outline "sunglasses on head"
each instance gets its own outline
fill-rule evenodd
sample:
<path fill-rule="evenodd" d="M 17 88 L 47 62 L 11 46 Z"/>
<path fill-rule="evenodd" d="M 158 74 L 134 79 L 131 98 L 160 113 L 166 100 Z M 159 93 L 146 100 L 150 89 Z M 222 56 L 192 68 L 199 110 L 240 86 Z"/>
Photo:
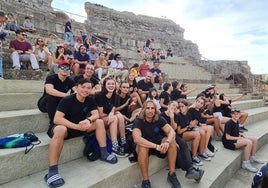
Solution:
<path fill-rule="evenodd" d="M 70 67 L 68 66 L 60 66 L 60 69 L 63 70 L 68 70 L 66 71 L 70 70 Z"/>

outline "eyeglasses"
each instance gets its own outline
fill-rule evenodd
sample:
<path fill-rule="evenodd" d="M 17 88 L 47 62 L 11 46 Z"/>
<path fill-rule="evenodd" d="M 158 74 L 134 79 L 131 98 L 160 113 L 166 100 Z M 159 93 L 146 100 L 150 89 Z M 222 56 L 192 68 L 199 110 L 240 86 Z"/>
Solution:
<path fill-rule="evenodd" d="M 60 69 L 63 70 L 69 71 L 70 69 L 70 67 L 68 66 L 60 66 Z"/>

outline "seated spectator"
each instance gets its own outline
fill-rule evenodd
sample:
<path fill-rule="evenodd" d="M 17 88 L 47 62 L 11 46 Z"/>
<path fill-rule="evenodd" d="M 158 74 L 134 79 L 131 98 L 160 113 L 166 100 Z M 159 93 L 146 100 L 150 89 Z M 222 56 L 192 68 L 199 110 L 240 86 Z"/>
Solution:
<path fill-rule="evenodd" d="M 31 21 L 31 18 L 27 16 L 26 15 L 25 20 L 23 24 L 20 28 L 21 30 L 33 33 L 36 32 L 36 28 L 35 30 L 34 25 Z"/>
<path fill-rule="evenodd" d="M 83 44 L 84 43 L 86 39 L 87 38 L 88 38 L 87 30 L 86 29 L 84 25 L 83 24 L 80 28 L 80 32 L 82 39 Z"/>
<path fill-rule="evenodd" d="M 123 82 L 119 85 L 118 94 L 118 98 L 116 106 L 116 111 L 118 111 L 123 115 L 124 115 L 125 120 L 126 120 L 129 122 L 133 122 L 140 112 L 141 108 L 137 108 L 137 100 L 135 97 L 131 97 L 131 95 L 129 95 L 129 83 L 125 82 Z"/>
<path fill-rule="evenodd" d="M 49 50 L 50 53 L 53 54 L 56 52 L 57 48 L 57 43 L 55 39 L 56 35 L 52 33 L 51 32 L 45 42 L 46 45 Z"/>
<path fill-rule="evenodd" d="M 149 158 L 150 154 L 156 155 L 158 157 L 163 158 L 167 156 L 168 161 L 169 171 L 167 178 L 168 182 L 171 183 L 173 188 L 179 188 L 181 187 L 180 183 L 177 178 L 175 171 L 175 166 L 177 154 L 177 148 L 175 140 L 175 133 L 171 126 L 168 124 L 164 118 L 159 116 L 159 112 L 156 108 L 155 102 L 151 101 L 146 101 L 139 116 L 134 122 L 133 127 L 133 132 L 132 134 L 134 142 L 136 145 L 136 150 L 138 158 L 139 168 L 140 166 L 141 174 L 143 179 L 142 183 L 142 187 L 152 187 L 149 178 L 149 174 L 148 170 L 149 164 Z"/>
<path fill-rule="evenodd" d="M 159 90 L 163 89 L 162 88 L 163 80 L 164 82 L 162 71 L 159 69 L 160 63 L 159 61 L 155 61 L 154 64 L 153 68 L 150 69 L 150 71 L 153 75 L 153 79 L 154 77 L 153 82 L 155 83 L 159 83 Z"/>
<path fill-rule="evenodd" d="M 86 52 L 86 47 L 83 45 L 82 45 L 79 47 L 79 51 L 76 53 L 75 53 L 74 57 L 74 61 L 75 63 L 73 67 L 74 74 L 75 76 L 79 74 L 80 73 L 84 74 L 86 64 L 88 64 L 90 59 L 88 54 Z"/>
<path fill-rule="evenodd" d="M 177 101 L 177 100 L 182 98 L 181 93 L 182 93 L 180 89 L 180 85 L 178 81 L 174 81 L 171 83 L 173 87 L 173 91 L 171 91 L 170 97 L 172 101 Z"/>
<path fill-rule="evenodd" d="M 38 62 L 40 63 L 38 64 L 47 64 L 47 69 L 49 72 L 52 62 L 52 58 L 51 54 L 48 49 L 45 45 L 45 43 L 43 39 L 42 38 L 38 38 L 36 41 L 36 45 L 33 48 L 34 53 Z"/>
<path fill-rule="evenodd" d="M 92 46 L 90 39 L 91 38 L 86 38 L 83 43 L 86 48 L 87 53 L 89 53 L 90 49 L 91 44 Z"/>
<path fill-rule="evenodd" d="M 32 66 L 33 70 L 39 71 L 39 66 L 36 58 L 32 50 L 32 45 L 28 42 L 25 39 L 26 33 L 21 30 L 17 30 L 16 33 L 16 39 L 11 41 L 10 42 L 9 48 L 11 52 L 11 57 L 13 64 L 14 71 L 15 70 L 20 70 L 21 66 L 20 62 L 22 61 L 23 62 L 30 61 Z"/>
<path fill-rule="evenodd" d="M 109 64 L 109 68 L 113 69 L 115 74 L 115 76 L 120 76 L 122 81 L 125 81 L 128 75 L 128 71 L 126 67 L 124 67 L 122 60 L 121 62 L 121 58 L 120 54 L 116 54 L 114 57 L 114 60 L 112 60 L 110 66 Z"/>
<path fill-rule="evenodd" d="M 69 56 L 74 54 L 72 50 L 71 51 L 70 43 L 66 42 L 64 42 L 63 45 L 64 50 L 64 54 L 66 57 L 67 59 L 68 57 Z"/>
<path fill-rule="evenodd" d="M 97 106 L 95 100 L 87 95 L 90 91 L 91 87 L 91 81 L 83 79 L 78 82 L 77 88 L 77 92 L 74 94 L 66 97 L 61 100 L 57 109 L 54 120 L 55 125 L 51 126 L 48 131 L 48 135 L 52 138 L 49 145 L 49 167 L 48 174 L 45 175 L 45 180 L 47 184 L 51 187 L 58 187 L 64 185 L 64 179 L 59 175 L 58 168 L 58 163 L 60 156 L 61 152 L 61 148 L 63 148 L 64 140 L 84 135 L 90 132 L 95 131 L 97 141 L 100 146 L 101 160 L 113 164 L 118 162 L 117 157 L 109 153 L 108 154 L 106 143 L 106 133 L 103 121 L 99 117 Z"/>
<path fill-rule="evenodd" d="M 142 62 L 139 66 L 138 70 L 140 78 L 141 77 L 145 77 L 147 72 L 150 70 L 150 67 L 148 63 L 147 64 L 147 60 L 145 57 L 142 61 Z"/>
<path fill-rule="evenodd" d="M 246 95 L 246 93 L 244 93 L 238 96 L 233 98 L 234 99 L 228 99 L 226 95 L 223 93 L 219 95 L 220 100 L 224 100 L 222 101 L 228 100 L 229 102 L 229 104 L 223 104 L 221 105 L 222 111 L 223 116 L 230 117 L 231 117 L 231 111 L 232 107 L 231 104 L 232 103 L 240 99 Z M 244 112 L 240 112 L 239 125 L 240 132 L 247 131 L 248 131 L 248 129 L 244 127 L 244 124 L 248 116 L 248 113 Z"/>
<path fill-rule="evenodd" d="M 109 66 L 111 62 L 114 58 L 113 50 L 112 47 L 108 46 L 106 49 L 106 54 L 107 52 L 106 56 L 106 60 L 108 64 L 108 66 Z"/>
<path fill-rule="evenodd" d="M 196 120 L 191 120 L 191 116 L 188 112 L 188 102 L 185 100 L 181 100 L 178 102 L 178 106 L 180 110 L 178 114 L 177 131 L 176 130 L 177 133 L 184 141 L 189 142 L 191 141 L 191 147 L 192 161 L 195 165 L 200 166 L 204 164 L 200 159 L 197 154 L 198 148 L 200 152 L 201 153 L 200 149 L 205 147 L 205 136 L 201 137 L 201 136 L 200 132 L 195 130 L 198 125 L 198 121 Z"/>
<path fill-rule="evenodd" d="M 148 97 L 146 100 L 147 101 L 151 100 L 156 104 L 157 108 L 157 110 L 160 110 L 161 106 L 160 105 L 158 93 L 156 88 L 152 88 L 149 90 Z"/>
<path fill-rule="evenodd" d="M 175 138 L 178 145 L 177 159 L 176 166 L 180 168 L 185 171 L 186 171 L 185 177 L 189 179 L 195 179 L 199 183 L 204 173 L 204 170 L 199 169 L 193 167 L 192 159 L 188 147 L 187 143 L 178 135 L 176 135 Z M 161 112 L 160 116 L 162 116 L 172 128 L 176 131 L 178 125 L 177 124 L 178 118 L 176 113 L 175 115 L 175 113 L 178 108 L 178 102 L 176 101 L 173 101 L 169 102 L 167 110 L 163 112 Z"/>
<path fill-rule="evenodd" d="M 150 90 L 150 89 L 154 87 L 153 83 L 151 82 L 152 78 L 152 74 L 151 72 L 147 72 L 146 75 L 145 79 L 140 80 L 137 84 L 138 92 L 138 93 L 140 96 L 142 102 L 144 102 L 148 96 L 148 94 Z"/>
<path fill-rule="evenodd" d="M 161 108 L 160 109 L 161 112 L 166 111 L 169 103 L 171 100 L 170 96 L 171 92 L 172 90 L 173 92 L 173 86 L 169 83 L 165 83 L 163 87 L 163 91 L 161 92 L 159 97 L 160 103 Z"/>
<path fill-rule="evenodd" d="M 89 64 L 86 64 L 85 70 L 84 74 L 81 74 L 74 77 L 75 84 L 76 83 L 78 83 L 80 79 L 87 79 L 91 81 L 92 83 L 92 88 L 90 94 L 90 95 L 94 95 L 100 92 L 101 90 L 100 80 L 94 76 L 94 66 L 88 63 Z"/>
<path fill-rule="evenodd" d="M 224 129 L 224 133 L 222 138 L 222 142 L 224 147 L 231 150 L 235 150 L 243 148 L 244 152 L 242 166 L 242 168 L 255 173 L 259 170 L 251 165 L 254 162 L 262 164 L 265 163 L 257 157 L 256 154 L 256 150 L 258 141 L 256 137 L 250 136 L 246 136 L 239 134 L 239 125 L 238 123 L 240 115 L 240 109 L 239 109 L 235 107 L 231 110 L 231 114 L 232 118 L 228 121 L 226 123 Z"/>
<path fill-rule="evenodd" d="M 37 105 L 40 111 L 48 114 L 50 121 L 50 126 L 53 126 L 53 122 L 56 111 L 56 108 L 62 98 L 70 94 L 67 93 L 71 90 L 74 91 L 76 90 L 74 81 L 69 77 L 68 77 L 70 69 L 70 65 L 67 61 L 63 60 L 61 61 L 60 61 L 58 65 L 58 70 L 59 68 L 58 74 L 49 75 L 46 79 L 44 88 L 44 92 L 42 96 L 38 101 Z"/>
<path fill-rule="evenodd" d="M 74 45 L 74 51 L 75 53 L 79 51 L 79 47 L 84 43 L 82 43 L 82 39 L 79 35 L 76 39 L 76 41 Z"/>
<path fill-rule="evenodd" d="M 132 73 L 133 73 L 133 75 L 135 78 L 138 77 L 138 72 L 139 64 L 136 63 L 131 67 L 129 72 Z"/>
<path fill-rule="evenodd" d="M 125 150 L 127 142 L 125 134 L 125 121 L 123 116 L 120 112 L 116 112 L 116 100 L 118 96 L 117 97 L 116 90 L 116 84 L 114 79 L 110 78 L 106 78 L 103 83 L 101 92 L 98 93 L 95 97 L 97 103 L 99 114 L 100 120 L 101 118 L 104 122 L 105 127 L 109 128 L 111 140 L 112 142 L 112 150 L 115 155 L 123 157 L 127 155 L 126 154 Z M 119 146 L 118 137 L 118 131 L 119 130 L 120 140 L 120 144 Z"/>
<path fill-rule="evenodd" d="M 52 63 L 50 69 L 50 74 L 58 74 L 58 66 L 59 62 L 63 60 L 67 60 L 67 56 L 66 58 L 64 54 L 64 50 L 63 46 L 58 46 L 55 53 L 52 56 Z"/>
<path fill-rule="evenodd" d="M 96 50 L 94 46 L 90 46 L 90 50 L 86 53 L 89 55 L 90 62 L 92 65 L 96 65 L 95 64 L 96 59 L 99 57 L 99 54 Z"/>
<path fill-rule="evenodd" d="M 172 48 L 168 48 L 167 53 L 167 58 L 169 56 L 173 57 L 173 53 L 171 49 Z"/>
<path fill-rule="evenodd" d="M 127 82 L 129 85 L 129 94 L 132 99 L 133 97 L 133 101 L 135 98 L 135 101 L 138 101 L 135 103 L 141 107 L 142 107 L 142 102 L 140 97 L 138 93 L 137 84 L 136 80 L 133 74 L 134 73 L 129 73 L 128 77 Z"/>
<path fill-rule="evenodd" d="M 100 81 L 101 80 L 104 74 L 105 76 L 108 72 L 108 64 L 105 58 L 105 54 L 102 52 L 100 52 L 99 56 L 95 61 L 95 66 L 94 64 L 95 69 L 95 73 L 98 77 Z"/>
<path fill-rule="evenodd" d="M 7 16 L 7 21 L 5 29 L 8 30 L 15 31 L 15 32 L 19 29 L 17 23 L 16 19 L 15 19 L 13 14 L 12 13 L 8 13 Z"/>
<path fill-rule="evenodd" d="M 4 12 L 0 12 L 0 51 L 1 49 L 0 56 L 0 79 L 3 79 L 3 66 L 2 51 L 3 43 L 2 43 L 5 39 L 7 35 L 7 34 L 4 30 L 6 19 L 5 14 Z"/>
<path fill-rule="evenodd" d="M 101 48 L 100 41 L 98 40 L 96 40 L 95 44 L 93 46 L 97 54 L 100 53 Z"/>
<path fill-rule="evenodd" d="M 189 89 L 188 90 L 188 85 L 184 83 L 183 82 L 180 86 L 181 96 L 181 98 L 186 99 L 187 99 L 187 95 L 196 90 L 195 88 Z"/>

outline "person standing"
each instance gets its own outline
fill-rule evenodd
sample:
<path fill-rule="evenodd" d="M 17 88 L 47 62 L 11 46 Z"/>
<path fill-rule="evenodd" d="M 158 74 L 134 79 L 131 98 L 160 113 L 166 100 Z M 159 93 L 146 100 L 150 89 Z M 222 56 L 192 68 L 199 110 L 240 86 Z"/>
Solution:
<path fill-rule="evenodd" d="M 181 187 L 180 183 L 177 178 L 175 171 L 175 167 L 177 152 L 177 148 L 175 138 L 175 133 L 171 126 L 168 124 L 164 118 L 159 116 L 159 112 L 157 109 L 156 104 L 150 100 L 145 102 L 143 107 L 140 113 L 138 118 L 134 121 L 132 134 L 134 142 L 137 146 L 136 145 L 136 150 L 138 158 L 138 161 L 143 179 L 142 184 L 142 188 L 150 188 L 151 184 L 149 178 L 148 168 L 149 166 L 149 155 L 151 154 L 161 158 L 168 156 L 168 161 L 169 171 L 167 179 L 172 185 L 173 188 L 179 188 Z"/>
<path fill-rule="evenodd" d="M 13 64 L 14 71 L 15 70 L 20 70 L 21 66 L 20 63 L 21 61 L 25 62 L 26 61 L 30 61 L 33 69 L 39 71 L 39 66 L 36 58 L 32 50 L 32 45 L 28 42 L 25 39 L 26 34 L 25 32 L 21 30 L 17 30 L 16 33 L 16 39 L 11 41 L 10 40 L 9 48 L 11 52 L 11 57 Z"/>
<path fill-rule="evenodd" d="M 58 163 L 65 139 L 68 139 L 84 135 L 90 132 L 95 131 L 96 137 L 98 142 L 100 146 L 101 156 L 100 160 L 113 164 L 117 163 L 117 157 L 107 152 L 106 141 L 106 133 L 103 121 L 99 119 L 99 116 L 96 103 L 94 99 L 88 96 L 90 92 L 91 88 L 91 81 L 86 79 L 82 79 L 78 81 L 76 93 L 65 97 L 61 100 L 57 108 L 54 120 L 54 124 L 49 128 L 48 134 L 51 138 L 49 146 L 49 167 L 48 174 L 46 174 L 44 178 L 46 182 L 49 187 L 57 187 L 62 186 L 65 182 L 63 178 L 59 175 L 58 168 Z"/>
<path fill-rule="evenodd" d="M 72 27 L 71 23 L 72 21 L 71 19 L 69 20 L 65 23 L 65 34 L 64 32 L 65 36 L 65 42 L 68 42 L 73 48 L 74 46 L 74 36 L 72 31 Z"/>
<path fill-rule="evenodd" d="M 42 96 L 38 101 L 37 105 L 40 111 L 48 114 L 50 121 L 50 126 L 54 125 L 53 124 L 53 121 L 57 106 L 62 98 L 69 95 L 67 92 L 70 90 L 75 90 L 75 82 L 69 77 L 68 77 L 70 69 L 70 65 L 68 61 L 63 60 L 59 62 L 58 67 L 58 74 L 49 75 L 46 79 L 45 83 L 44 92 Z"/>

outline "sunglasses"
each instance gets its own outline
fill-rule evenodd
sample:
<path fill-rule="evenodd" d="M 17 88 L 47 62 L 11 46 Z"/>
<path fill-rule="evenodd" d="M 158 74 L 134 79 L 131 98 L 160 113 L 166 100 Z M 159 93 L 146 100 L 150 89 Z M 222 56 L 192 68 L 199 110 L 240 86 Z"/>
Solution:
<path fill-rule="evenodd" d="M 60 66 L 60 69 L 63 70 L 69 71 L 70 69 L 70 67 L 68 66 Z"/>

